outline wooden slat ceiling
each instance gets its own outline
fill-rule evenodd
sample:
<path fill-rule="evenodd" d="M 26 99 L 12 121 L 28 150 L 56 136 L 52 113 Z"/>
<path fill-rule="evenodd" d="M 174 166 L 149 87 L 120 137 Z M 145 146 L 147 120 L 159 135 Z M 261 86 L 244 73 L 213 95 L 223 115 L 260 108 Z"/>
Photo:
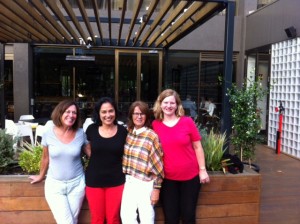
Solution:
<path fill-rule="evenodd" d="M 159 0 L 83 0 L 0 0 L 0 43 L 7 43 L 55 44 L 80 45 L 86 45 L 90 42 L 93 47 L 102 46 L 153 48 L 160 48 L 169 47 L 201 25 L 209 19 L 226 8 L 227 0 L 205 0 L 201 1 Z M 129 9 L 129 5 L 134 7 Z M 147 9 L 143 6 L 147 5 Z"/>

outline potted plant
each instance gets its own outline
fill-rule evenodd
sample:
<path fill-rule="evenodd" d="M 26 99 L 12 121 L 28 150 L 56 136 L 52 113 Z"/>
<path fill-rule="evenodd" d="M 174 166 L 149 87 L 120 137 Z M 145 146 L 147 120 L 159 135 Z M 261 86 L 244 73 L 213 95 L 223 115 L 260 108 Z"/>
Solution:
<path fill-rule="evenodd" d="M 234 152 L 240 156 L 241 161 L 249 160 L 250 165 L 251 163 L 251 159 L 253 159 L 255 150 L 255 145 L 261 141 L 261 137 L 260 133 L 261 127 L 261 121 L 260 117 L 261 111 L 257 106 L 257 102 L 263 99 L 263 97 L 267 94 L 267 90 L 263 88 L 259 80 L 252 82 L 244 82 L 240 89 L 237 85 L 233 85 L 228 91 L 227 94 L 229 97 L 229 101 L 231 105 L 231 117 L 233 126 L 232 127 L 232 133 L 230 136 L 230 141 L 234 148 Z"/>
<path fill-rule="evenodd" d="M 225 173 L 228 160 L 229 159 L 223 159 L 223 156 L 226 151 L 227 147 L 223 148 L 226 142 L 226 133 L 220 134 L 222 133 L 215 133 L 213 129 L 207 133 L 206 129 L 202 129 L 199 125 L 199 130 L 202 137 L 201 143 L 203 147 L 205 158 L 206 167 L 207 171 L 219 171 L 223 170 L 224 174 Z"/>

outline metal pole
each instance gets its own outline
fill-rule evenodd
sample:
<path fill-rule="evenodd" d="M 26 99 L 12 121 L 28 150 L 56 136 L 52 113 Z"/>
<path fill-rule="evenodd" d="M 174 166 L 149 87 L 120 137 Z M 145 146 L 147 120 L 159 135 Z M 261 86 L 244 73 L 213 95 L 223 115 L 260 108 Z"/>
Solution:
<path fill-rule="evenodd" d="M 229 101 L 227 94 L 227 90 L 232 87 L 232 79 L 233 65 L 232 61 L 233 53 L 234 26 L 235 5 L 235 1 L 228 1 L 226 11 L 225 29 L 224 46 L 224 59 L 223 78 L 222 99 L 221 130 L 222 133 L 226 132 L 227 136 L 229 136 L 231 131 L 231 113 Z M 230 142 L 228 142 L 226 146 L 228 146 Z"/>
<path fill-rule="evenodd" d="M 4 88 L 5 90 L 4 75 L 4 67 L 5 53 L 4 44 L 0 43 L 0 104 L 1 124 L 1 128 L 5 129 L 5 112 L 6 110 L 5 97 L 4 93 L 5 95 Z"/>

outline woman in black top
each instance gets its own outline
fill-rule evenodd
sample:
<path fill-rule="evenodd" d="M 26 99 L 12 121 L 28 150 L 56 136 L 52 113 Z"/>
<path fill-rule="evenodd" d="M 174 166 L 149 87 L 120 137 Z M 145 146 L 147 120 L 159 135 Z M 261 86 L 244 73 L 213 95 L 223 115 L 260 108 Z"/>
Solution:
<path fill-rule="evenodd" d="M 90 159 L 86 171 L 86 196 L 88 201 L 91 214 L 91 224 L 104 224 L 105 222 L 108 224 L 116 224 L 121 223 L 120 218 L 120 208 L 123 189 L 124 187 L 125 177 L 122 171 L 122 159 L 127 132 L 126 128 L 117 124 L 117 107 L 111 98 L 107 97 L 102 97 L 95 106 L 93 119 L 94 123 L 89 126 L 86 131 L 88 141 L 90 142 Z"/>

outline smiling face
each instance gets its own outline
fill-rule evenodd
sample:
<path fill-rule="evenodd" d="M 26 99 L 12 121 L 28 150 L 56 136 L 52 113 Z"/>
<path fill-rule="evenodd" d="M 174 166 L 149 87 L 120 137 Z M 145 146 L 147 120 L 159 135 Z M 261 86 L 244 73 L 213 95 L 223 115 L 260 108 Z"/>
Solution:
<path fill-rule="evenodd" d="M 63 126 L 72 127 L 75 122 L 77 118 L 77 110 L 75 105 L 70 105 L 72 106 L 68 107 L 62 115 L 61 120 L 61 124 L 62 122 Z"/>
<path fill-rule="evenodd" d="M 116 117 L 115 110 L 112 104 L 108 103 L 103 103 L 100 109 L 99 113 L 100 119 L 102 123 L 102 125 L 112 125 Z"/>
<path fill-rule="evenodd" d="M 136 129 L 142 128 L 145 124 L 146 118 L 146 114 L 142 113 L 139 107 L 135 107 L 133 112 L 132 117 L 133 122 Z"/>
<path fill-rule="evenodd" d="M 161 108 L 165 116 L 170 116 L 175 115 L 175 113 L 177 109 L 177 105 L 176 100 L 174 96 L 169 96 L 165 98 L 164 99 L 161 103 Z"/>

